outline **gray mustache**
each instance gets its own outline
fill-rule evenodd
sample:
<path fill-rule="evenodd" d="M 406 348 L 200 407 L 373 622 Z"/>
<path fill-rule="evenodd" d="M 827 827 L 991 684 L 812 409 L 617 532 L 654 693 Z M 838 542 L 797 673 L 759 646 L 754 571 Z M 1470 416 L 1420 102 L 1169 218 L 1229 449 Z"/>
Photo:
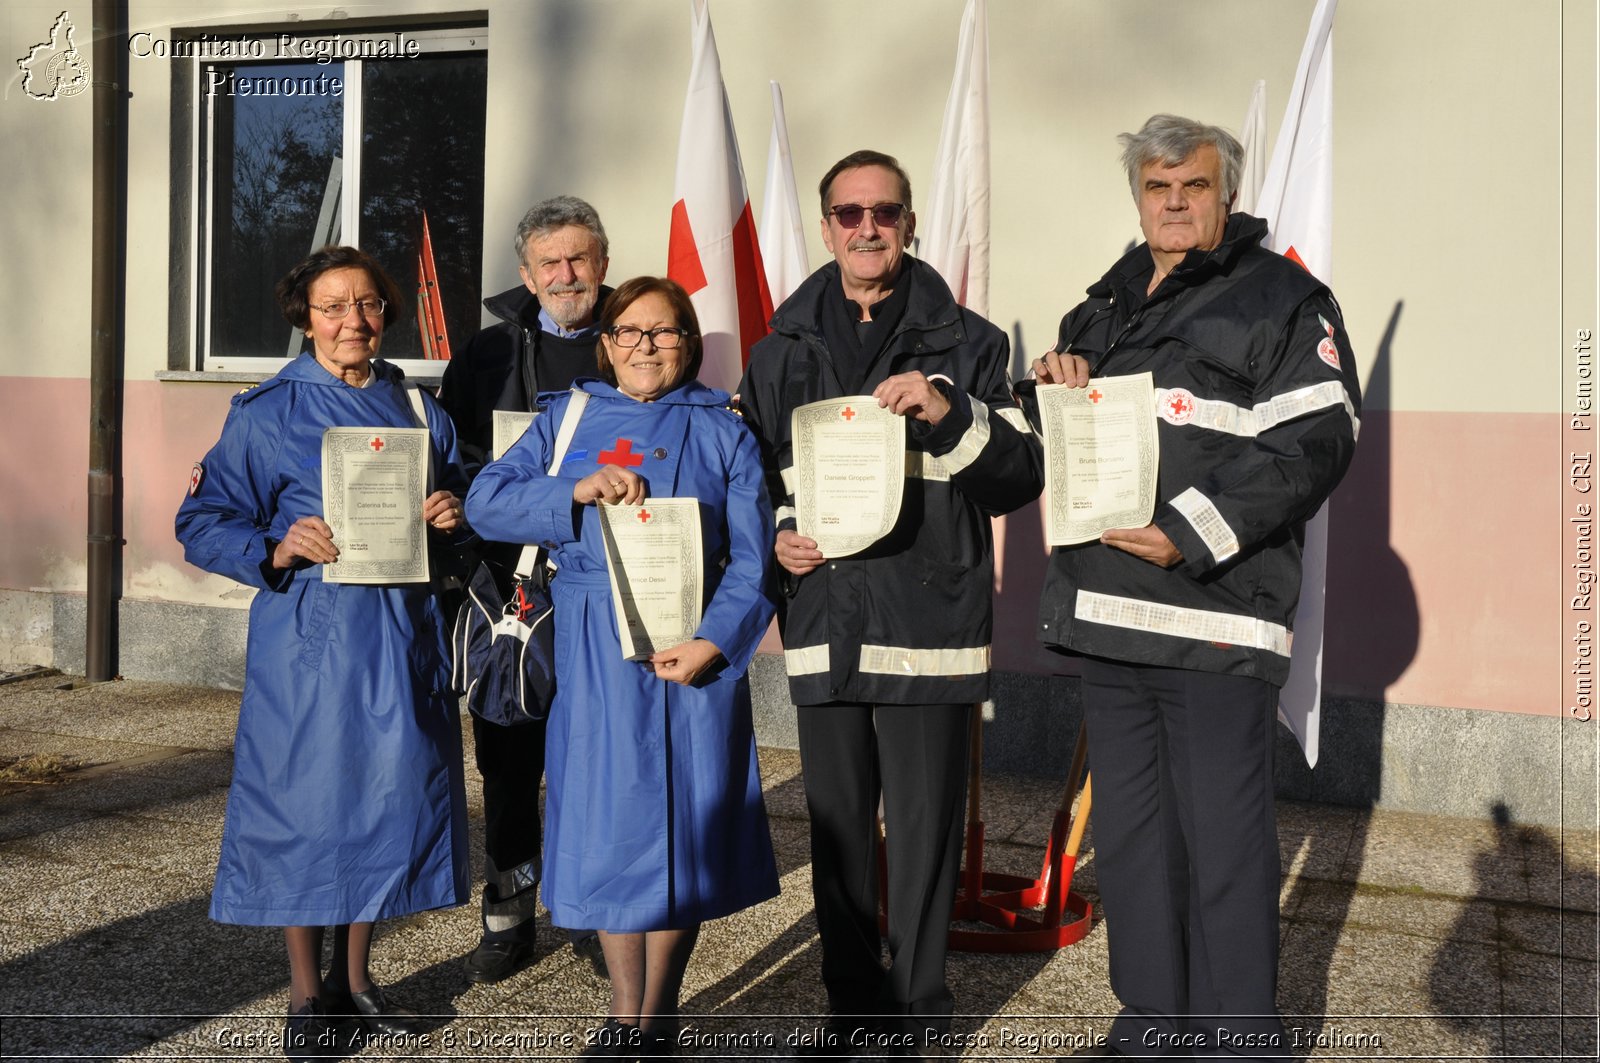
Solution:
<path fill-rule="evenodd" d="M 881 239 L 875 239 L 871 240 L 862 240 L 853 242 L 849 245 L 851 250 L 865 250 L 869 251 L 878 250 L 885 250 L 888 246 L 887 242 Z"/>
<path fill-rule="evenodd" d="M 590 290 L 587 285 L 581 282 L 574 282 L 570 284 L 552 284 L 546 289 L 551 295 L 581 294 L 586 293 Z"/>

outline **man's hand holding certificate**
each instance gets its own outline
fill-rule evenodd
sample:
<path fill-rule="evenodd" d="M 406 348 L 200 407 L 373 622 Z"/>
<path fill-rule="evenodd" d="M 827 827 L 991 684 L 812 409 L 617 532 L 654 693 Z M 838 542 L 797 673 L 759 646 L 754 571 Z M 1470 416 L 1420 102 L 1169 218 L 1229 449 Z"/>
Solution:
<path fill-rule="evenodd" d="M 791 427 L 798 534 L 813 539 L 824 558 L 839 558 L 860 552 L 890 533 L 899 517 L 905 478 L 905 417 L 880 406 L 872 396 L 851 396 L 803 405 L 793 410 Z"/>
<path fill-rule="evenodd" d="M 1040 384 L 1037 395 L 1044 442 L 1046 477 L 1044 496 L 1047 544 L 1070 545 L 1099 539 L 1103 533 L 1116 529 L 1139 529 L 1149 524 L 1154 513 L 1159 456 L 1155 411 L 1155 392 L 1151 373 L 1098 379 L 1081 388 L 1060 384 Z"/>

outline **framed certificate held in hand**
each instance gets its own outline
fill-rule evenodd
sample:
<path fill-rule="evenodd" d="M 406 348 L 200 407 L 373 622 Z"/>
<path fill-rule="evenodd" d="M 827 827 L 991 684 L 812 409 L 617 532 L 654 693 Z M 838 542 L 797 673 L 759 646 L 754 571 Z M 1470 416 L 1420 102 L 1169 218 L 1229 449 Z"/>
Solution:
<path fill-rule="evenodd" d="M 428 582 L 429 574 L 426 526 L 422 514 L 426 490 L 430 444 L 429 432 L 422 428 L 335 428 L 324 431 L 321 457 L 324 518 L 332 530 L 339 557 L 335 562 L 325 565 L 322 578 L 329 583 L 376 584 Z"/>
<path fill-rule="evenodd" d="M 1095 540 L 1107 529 L 1145 527 L 1154 515 L 1159 456 L 1153 377 L 1148 373 L 1091 380 L 1088 386 L 1040 385 L 1036 390 L 1044 445 L 1045 469 L 1044 507 L 1047 545 L 1070 545 Z"/>
<path fill-rule="evenodd" d="M 693 640 L 702 616 L 703 584 L 703 558 L 698 499 L 691 498 L 661 498 L 634 505 L 598 505 L 620 642 L 625 660 L 644 660 L 659 651 Z"/>
<path fill-rule="evenodd" d="M 856 554 L 888 535 L 898 520 L 903 496 L 906 467 L 905 418 L 882 408 L 872 396 L 850 396 L 797 406 L 791 417 L 794 492 L 799 533 L 814 540 L 826 559 Z"/>

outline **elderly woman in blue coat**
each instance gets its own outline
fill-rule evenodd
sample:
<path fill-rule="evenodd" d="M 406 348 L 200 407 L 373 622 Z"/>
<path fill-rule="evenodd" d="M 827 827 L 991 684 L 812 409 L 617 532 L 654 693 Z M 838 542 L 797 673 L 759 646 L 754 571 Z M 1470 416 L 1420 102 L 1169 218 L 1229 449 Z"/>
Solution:
<path fill-rule="evenodd" d="M 558 396 L 503 459 L 486 467 L 473 482 L 466 505 L 475 530 L 490 540 L 545 543 L 559 569 L 553 584 L 557 689 L 548 725 L 545 859 L 542 898 L 556 925 L 598 927 L 612 983 L 610 1014 L 587 1054 L 670 1053 L 681 983 L 701 923 L 776 896 L 778 886 L 758 774 L 746 669 L 774 611 L 769 592 L 773 523 L 756 442 L 721 392 L 697 382 L 702 347 L 695 312 L 683 288 L 669 280 L 641 276 L 621 285 L 605 304 L 596 359 L 602 378 L 574 385 L 589 396 L 559 470 L 547 476 L 554 441 L 573 395 Z M 696 637 L 641 661 L 623 660 L 597 505 L 637 504 L 649 497 L 694 497 L 699 501 L 707 595 Z"/>
<path fill-rule="evenodd" d="M 291 982 L 286 1052 L 292 1057 L 332 1046 L 338 1034 L 328 1014 L 355 1014 L 369 1031 L 393 1035 L 417 1031 L 417 1018 L 372 982 L 367 964 L 374 920 L 464 903 L 469 891 L 460 729 L 445 657 L 445 625 L 428 584 L 357 585 L 324 582 L 321 567 L 339 557 L 339 542 L 325 520 L 319 459 L 327 427 L 417 427 L 419 413 L 398 369 L 375 359 L 384 331 L 408 304 L 375 260 L 353 247 L 327 247 L 297 265 L 276 287 L 280 310 L 307 338 L 307 349 L 273 378 L 234 397 L 220 440 L 195 469 L 175 526 L 190 563 L 257 589 L 250 610 L 245 683 L 211 917 L 225 923 L 285 926 Z M 441 538 L 466 531 L 458 491 L 465 486 L 450 418 L 429 398 L 420 401 L 431 438 L 431 470 L 439 489 L 426 496 L 420 516 Z M 320 970 L 324 927 L 334 926 L 332 970 Z"/>

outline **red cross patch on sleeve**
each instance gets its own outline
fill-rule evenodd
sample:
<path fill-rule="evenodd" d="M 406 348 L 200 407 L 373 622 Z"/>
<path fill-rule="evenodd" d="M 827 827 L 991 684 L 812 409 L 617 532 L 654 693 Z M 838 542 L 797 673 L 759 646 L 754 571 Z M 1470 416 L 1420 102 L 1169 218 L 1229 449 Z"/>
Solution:
<path fill-rule="evenodd" d="M 1336 344 L 1332 338 L 1328 337 L 1321 340 L 1317 347 L 1317 355 L 1326 363 L 1337 370 L 1340 366 L 1340 359 Z"/>
<path fill-rule="evenodd" d="M 189 481 L 188 494 L 192 497 L 196 495 L 203 481 L 205 473 L 203 466 L 199 461 L 193 464 Z"/>

